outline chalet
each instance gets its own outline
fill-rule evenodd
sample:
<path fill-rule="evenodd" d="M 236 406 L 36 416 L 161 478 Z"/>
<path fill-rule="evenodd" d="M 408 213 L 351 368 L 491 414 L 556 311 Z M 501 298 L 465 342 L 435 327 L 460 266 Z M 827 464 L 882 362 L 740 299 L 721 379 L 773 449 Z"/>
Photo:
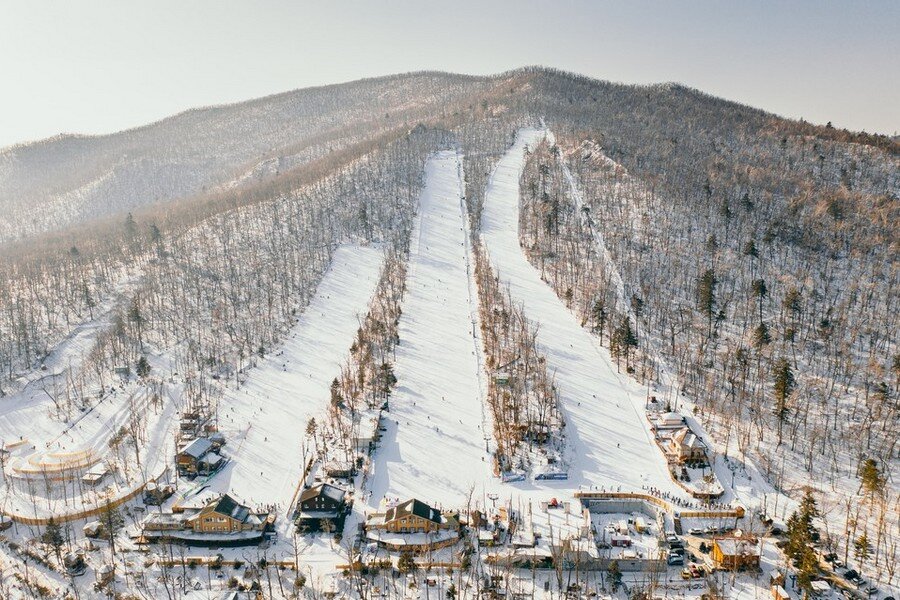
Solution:
<path fill-rule="evenodd" d="M 679 464 L 687 462 L 706 459 L 706 446 L 701 439 L 688 428 L 684 427 L 673 434 L 669 439 L 665 447 L 666 454 L 669 462 Z"/>
<path fill-rule="evenodd" d="M 241 504 L 227 494 L 223 494 L 220 498 L 209 503 L 195 515 L 188 517 L 185 522 L 196 532 L 204 533 L 235 532 L 262 529 L 264 525 L 264 518 L 260 518 L 269 514 L 261 515 L 252 513 L 249 508 Z"/>
<path fill-rule="evenodd" d="M 176 456 L 176 466 L 180 475 L 193 476 L 200 474 L 208 474 L 214 472 L 223 465 L 225 461 L 223 456 L 215 451 L 219 448 L 208 438 L 196 438 L 184 447 Z"/>
<path fill-rule="evenodd" d="M 199 473 L 204 474 L 212 473 L 219 469 L 223 465 L 225 460 L 223 456 L 218 453 L 210 451 L 197 461 L 197 468 Z"/>
<path fill-rule="evenodd" d="M 274 520 L 274 516 L 268 512 L 255 512 L 227 494 L 208 497 L 201 508 L 187 508 L 181 507 L 180 511 L 151 513 L 144 522 L 143 527 L 144 536 L 150 541 L 165 540 L 177 541 L 191 545 L 245 545 L 259 542 Z"/>
<path fill-rule="evenodd" d="M 365 527 L 367 539 L 383 547 L 393 550 L 407 550 L 415 552 L 422 552 L 456 544 L 459 539 L 459 514 L 443 513 L 416 499 L 412 499 L 391 507 L 384 512 L 368 515 Z"/>
<path fill-rule="evenodd" d="M 341 488 L 325 483 L 320 483 L 303 491 L 300 496 L 298 503 L 299 511 L 295 523 L 299 531 L 318 531 L 328 527 L 333 531 L 340 531 L 343 527 L 344 520 L 348 511 L 346 499 L 346 492 Z"/>
<path fill-rule="evenodd" d="M 106 477 L 109 473 L 109 469 L 102 463 L 98 463 L 82 475 L 82 482 L 87 485 L 94 486 L 99 485 Z"/>
<path fill-rule="evenodd" d="M 758 539 L 747 536 L 736 535 L 730 537 L 714 538 L 711 556 L 716 565 L 720 568 L 730 570 L 741 570 L 751 568 L 759 568 L 760 562 L 760 551 Z"/>
<path fill-rule="evenodd" d="M 386 513 L 371 515 L 366 526 L 372 529 L 381 530 L 393 533 L 432 533 L 444 529 L 458 529 L 458 522 L 444 515 L 439 511 L 416 499 L 411 499 L 387 509 Z"/>

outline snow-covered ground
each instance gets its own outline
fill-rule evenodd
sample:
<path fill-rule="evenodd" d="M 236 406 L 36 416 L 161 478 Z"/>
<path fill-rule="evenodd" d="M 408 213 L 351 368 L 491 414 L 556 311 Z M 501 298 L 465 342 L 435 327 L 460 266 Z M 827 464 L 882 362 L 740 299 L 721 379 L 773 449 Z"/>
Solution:
<path fill-rule="evenodd" d="M 462 204 L 461 160 L 454 152 L 442 152 L 429 159 L 426 168 L 427 183 L 420 197 L 418 219 L 411 243 L 407 288 L 399 330 L 400 341 L 394 369 L 398 382 L 384 420 L 385 431 L 375 455 L 375 464 L 368 502 L 370 508 L 377 508 L 385 497 L 402 499 L 413 497 L 448 508 L 464 504 L 471 486 L 479 496 L 482 484 L 491 481 L 490 458 L 486 451 L 483 427 L 483 405 L 479 383 L 479 365 L 472 340 L 474 299 L 470 297 L 467 271 L 466 226 Z"/>
<path fill-rule="evenodd" d="M 547 134 L 542 129 L 523 129 L 518 134 L 514 145 L 498 163 L 485 194 L 482 222 L 482 237 L 491 260 L 502 280 L 508 283 L 513 300 L 522 303 L 527 316 L 539 324 L 538 341 L 559 387 L 569 443 L 569 479 L 566 483 L 539 484 L 557 489 L 598 486 L 608 489 L 639 490 L 644 486 L 652 486 L 682 498 L 686 495 L 671 481 L 663 458 L 655 446 L 642 415 L 646 391 L 623 373 L 619 373 L 608 354 L 540 277 L 540 273 L 528 261 L 519 244 L 519 185 L 526 147 L 537 143 Z"/>
<path fill-rule="evenodd" d="M 68 423 L 64 422 L 67 369 L 75 377 L 95 343 L 97 336 L 111 324 L 116 304 L 128 295 L 139 280 L 138 275 L 132 274 L 125 277 L 112 294 L 99 306 L 95 308 L 93 317 L 74 327 L 69 335 L 52 349 L 42 363 L 42 369 L 36 369 L 20 378 L 16 383 L 20 390 L 3 398 L 0 404 L 0 444 L 11 444 L 25 438 L 40 449 L 70 451 L 83 445 L 97 433 L 97 427 L 92 426 L 98 418 L 95 412 L 104 415 L 117 409 L 108 406 L 117 403 L 123 397 L 107 397 L 96 405 L 89 415 L 84 415 L 73 405 Z M 53 396 L 58 396 L 61 407 L 58 411 L 54 405 Z M 48 418 L 52 413 L 55 418 Z"/>
<path fill-rule="evenodd" d="M 279 530 L 289 527 L 289 508 L 303 472 L 301 445 L 310 418 L 321 419 L 328 406 L 331 382 L 339 372 L 377 285 L 383 259 L 382 250 L 372 247 L 344 246 L 337 249 L 310 305 L 306 308 L 281 347 L 261 361 L 240 390 L 229 392 L 219 405 L 219 424 L 228 441 L 223 451 L 230 461 L 209 483 L 212 490 L 231 493 L 250 506 L 274 504 L 279 516 Z"/>

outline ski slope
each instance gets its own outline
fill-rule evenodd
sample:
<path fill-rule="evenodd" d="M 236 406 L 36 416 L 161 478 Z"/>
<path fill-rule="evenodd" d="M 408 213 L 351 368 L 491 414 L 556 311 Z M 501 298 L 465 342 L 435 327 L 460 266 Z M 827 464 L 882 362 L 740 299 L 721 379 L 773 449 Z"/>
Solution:
<path fill-rule="evenodd" d="M 467 270 L 467 253 L 462 196 L 461 162 L 454 152 L 441 152 L 430 158 L 426 166 L 426 184 L 419 201 L 418 220 L 411 244 L 406 294 L 399 329 L 400 342 L 394 368 L 398 383 L 383 421 L 385 429 L 375 455 L 375 465 L 368 501 L 371 508 L 378 508 L 384 498 L 390 499 L 416 497 L 435 506 L 457 506 L 463 504 L 470 488 L 480 489 L 492 476 L 482 428 L 483 408 L 479 384 L 479 366 L 472 339 L 472 307 Z"/>
<path fill-rule="evenodd" d="M 252 373 L 245 386 L 227 395 L 219 406 L 219 423 L 228 440 L 223 453 L 232 460 L 209 483 L 212 490 L 231 493 L 251 506 L 274 505 L 279 512 L 279 525 L 289 526 L 290 520 L 285 516 L 303 472 L 301 446 L 310 417 L 321 418 L 328 406 L 331 382 L 338 375 L 377 285 L 383 260 L 382 250 L 373 247 L 343 246 L 336 251 L 314 297 L 279 350 L 268 356 Z"/>
<path fill-rule="evenodd" d="M 498 163 L 486 189 L 482 219 L 482 238 L 492 262 L 503 280 L 507 282 L 514 301 L 522 303 L 529 319 L 539 323 L 538 341 L 559 387 L 569 443 L 569 482 L 550 484 L 554 489 L 595 486 L 639 490 L 644 486 L 652 486 L 682 498 L 687 497 L 670 479 L 664 459 L 654 443 L 641 413 L 646 391 L 625 375 L 618 373 L 608 354 L 540 277 L 540 273 L 528 261 L 519 244 L 519 186 L 526 148 L 539 142 L 547 134 L 544 130 L 524 129 L 519 131 L 515 143 Z"/>

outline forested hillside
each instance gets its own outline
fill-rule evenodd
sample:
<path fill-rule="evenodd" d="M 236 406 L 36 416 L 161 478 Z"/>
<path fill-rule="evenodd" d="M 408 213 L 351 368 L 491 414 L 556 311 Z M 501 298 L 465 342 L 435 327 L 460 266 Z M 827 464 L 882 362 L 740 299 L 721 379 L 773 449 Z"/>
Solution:
<path fill-rule="evenodd" d="M 193 110 L 144 127 L 108 136 L 64 136 L 0 151 L 0 403 L 38 381 L 51 402 L 48 415 L 63 424 L 102 400 L 116 384 L 115 368 L 125 366 L 162 379 L 180 374 L 191 398 L 221 395 L 222 380 L 238 380 L 249 365 L 272 350 L 306 306 L 337 245 L 349 242 L 406 251 L 427 155 L 439 150 L 457 149 L 463 156 L 469 224 L 477 231 L 490 172 L 520 126 L 544 126 L 554 135 L 528 157 L 523 177 L 521 243 L 546 280 L 629 373 L 673 407 L 691 407 L 712 432 L 717 450 L 755 463 L 777 488 L 789 492 L 810 482 L 822 494 L 824 511 L 840 512 L 846 531 L 836 532 L 842 553 L 864 531 L 872 542 L 872 563 L 879 568 L 896 558 L 900 422 L 900 146 L 896 139 L 792 121 L 674 84 L 627 86 L 531 67 L 487 78 L 421 72 L 292 92 L 235 105 Z M 877 468 L 880 500 L 849 507 L 867 460 Z M 74 357 L 59 346 L 75 339 L 85 348 Z M 491 303 L 509 302 L 497 286 Z M 521 336 L 533 336 L 530 324 L 521 322 Z"/>

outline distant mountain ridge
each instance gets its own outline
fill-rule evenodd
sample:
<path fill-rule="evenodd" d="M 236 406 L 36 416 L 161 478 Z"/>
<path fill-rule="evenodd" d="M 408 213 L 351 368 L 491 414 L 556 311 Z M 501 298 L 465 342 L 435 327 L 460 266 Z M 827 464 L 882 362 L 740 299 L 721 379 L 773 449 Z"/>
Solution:
<path fill-rule="evenodd" d="M 897 156 L 898 142 L 887 137 L 852 133 L 785 119 L 675 83 L 636 86 L 615 84 L 542 67 L 527 67 L 492 76 L 474 76 L 437 72 L 408 73 L 291 91 L 233 104 L 191 109 L 156 122 L 117 133 L 97 136 L 64 135 L 0 150 L 0 246 L 66 230 L 176 200 L 263 181 L 341 150 L 426 120 L 435 123 L 452 119 L 462 111 L 494 106 L 495 118 L 511 108 L 535 118 L 555 115 L 571 124 L 595 118 L 598 101 L 606 104 L 600 113 L 613 117 L 608 123 L 609 142 L 620 138 L 619 158 L 628 163 L 629 155 L 645 150 L 629 150 L 625 132 L 646 137 L 648 132 L 677 137 L 664 131 L 686 126 L 677 120 L 702 122 L 706 128 L 719 124 L 723 136 L 736 128 L 751 135 L 779 130 L 847 142 L 871 144 Z"/>

